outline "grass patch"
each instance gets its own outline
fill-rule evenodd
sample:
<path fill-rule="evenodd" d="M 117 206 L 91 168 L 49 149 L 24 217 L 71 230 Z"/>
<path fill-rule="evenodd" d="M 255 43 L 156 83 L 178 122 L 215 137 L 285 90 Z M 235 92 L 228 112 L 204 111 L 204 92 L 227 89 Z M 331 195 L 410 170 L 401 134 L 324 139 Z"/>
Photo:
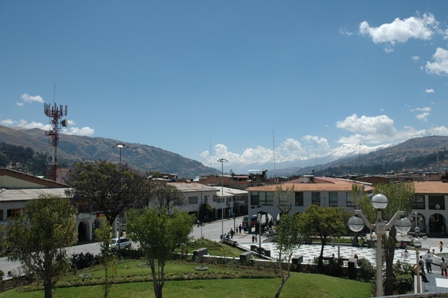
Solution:
<path fill-rule="evenodd" d="M 184 297 L 206 298 L 243 297 L 252 297 L 257 298 L 274 296 L 280 283 L 280 278 L 268 278 L 240 279 L 235 279 L 194 280 L 182 281 L 167 281 L 163 291 L 164 297 L 179 297 L 179 292 Z M 314 274 L 292 273 L 291 277 L 286 284 L 282 292 L 282 297 L 306 297 L 341 298 L 339 297 L 351 298 L 370 297 L 370 284 L 322 275 Z M 111 298 L 120 297 L 154 297 L 153 287 L 151 282 L 141 282 L 139 283 L 115 284 L 112 288 L 110 295 Z M 103 288 L 99 285 L 97 286 L 89 286 L 66 288 L 59 288 L 54 290 L 54 297 L 65 297 L 69 298 L 82 297 L 98 297 L 103 296 Z M 43 291 L 23 292 L 11 291 L 0 293 L 0 298 L 6 297 L 17 298 L 30 298 L 43 296 Z"/>

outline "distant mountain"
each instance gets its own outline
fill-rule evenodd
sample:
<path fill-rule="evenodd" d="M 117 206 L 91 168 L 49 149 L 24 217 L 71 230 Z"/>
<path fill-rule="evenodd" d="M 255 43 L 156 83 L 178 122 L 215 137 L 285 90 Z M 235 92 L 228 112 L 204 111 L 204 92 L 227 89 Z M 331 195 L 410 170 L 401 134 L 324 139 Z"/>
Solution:
<path fill-rule="evenodd" d="M 430 136 L 411 139 L 396 145 L 364 154 L 354 155 L 347 157 L 341 158 L 327 163 L 304 167 L 292 167 L 276 170 L 276 176 L 289 176 L 294 175 L 309 174 L 313 172 L 317 175 L 335 175 L 358 174 L 379 174 L 387 172 L 426 172 L 439 171 L 448 166 L 448 154 L 447 150 L 448 144 L 448 137 L 442 136 Z"/>
<path fill-rule="evenodd" d="M 221 173 L 215 169 L 207 167 L 197 161 L 183 157 L 181 155 L 151 146 L 139 144 L 122 142 L 117 140 L 95 137 L 89 137 L 61 134 L 58 149 L 58 158 L 70 164 L 76 161 L 97 160 L 102 159 L 110 161 L 118 162 L 120 152 L 116 145 L 118 143 L 126 145 L 122 150 L 122 161 L 131 165 L 144 171 L 157 171 L 161 173 L 168 173 L 177 174 L 179 177 L 191 179 L 198 175 L 213 174 Z M 3 126 L 0 126 L 0 142 L 32 148 L 35 152 L 48 153 L 52 152 L 50 145 L 49 138 L 45 136 L 45 131 L 38 129 L 15 129 Z"/>

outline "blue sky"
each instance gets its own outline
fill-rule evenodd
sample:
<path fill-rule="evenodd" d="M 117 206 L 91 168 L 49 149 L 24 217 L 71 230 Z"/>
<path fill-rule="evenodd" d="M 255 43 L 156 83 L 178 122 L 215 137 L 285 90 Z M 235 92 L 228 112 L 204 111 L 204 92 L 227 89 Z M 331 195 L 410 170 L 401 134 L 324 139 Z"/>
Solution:
<path fill-rule="evenodd" d="M 415 137 L 431 135 L 447 135 L 448 84 L 448 2 L 444 1 L 18 1 L 4 0 L 0 5 L 0 124 L 11 127 L 46 128 L 48 120 L 43 111 L 43 102 L 68 105 L 69 126 L 63 133 L 116 139 L 124 142 L 145 144 L 165 149 L 220 169 L 217 158 L 227 158 L 226 169 L 242 169 L 259 166 L 269 167 L 275 160 L 280 165 L 302 165 L 324 157 L 331 159 L 351 153 L 363 153 Z"/>

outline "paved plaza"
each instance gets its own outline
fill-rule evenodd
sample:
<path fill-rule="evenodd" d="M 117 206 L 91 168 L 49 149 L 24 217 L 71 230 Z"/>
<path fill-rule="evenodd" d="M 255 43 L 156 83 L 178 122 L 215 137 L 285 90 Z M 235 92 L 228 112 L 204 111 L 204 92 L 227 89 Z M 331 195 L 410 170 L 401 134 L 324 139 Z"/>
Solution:
<path fill-rule="evenodd" d="M 201 237 L 220 242 L 221 230 L 226 232 L 238 225 L 241 219 L 237 218 L 236 220 L 226 220 L 209 223 L 204 226 L 200 227 L 195 226 L 193 234 L 195 238 Z M 432 264 L 433 273 L 426 274 L 429 282 L 424 284 L 425 289 L 424 293 L 448 293 L 448 277 L 442 277 L 439 265 Z M 371 262 L 376 267 L 376 252 L 374 248 L 360 247 L 355 247 L 344 245 L 340 245 L 339 249 L 340 257 L 346 259 L 352 258 L 355 254 L 360 258 L 365 258 Z M 301 245 L 299 249 L 293 254 L 297 256 L 303 255 L 303 261 L 306 265 L 312 263 L 314 258 L 319 256 L 321 247 L 320 243 L 312 245 Z M 424 255 L 427 250 L 435 250 L 436 254 L 439 253 L 439 241 L 445 242 L 442 253 L 448 253 L 448 238 L 430 238 L 426 239 L 422 239 L 422 248 L 419 255 Z M 233 240 L 237 241 L 239 246 L 250 251 L 250 245 L 258 245 L 258 240 L 255 244 L 251 241 L 254 234 L 243 232 L 234 235 Z M 408 254 L 404 253 L 405 251 L 401 249 L 397 249 L 395 253 L 394 263 L 398 260 L 411 264 L 416 264 L 416 252 L 412 249 L 408 249 Z M 274 243 L 269 241 L 270 238 L 262 237 L 262 247 L 267 250 L 270 250 L 272 258 L 278 258 L 278 252 Z M 338 257 L 338 246 L 336 242 L 334 246 L 330 243 L 324 247 L 324 257 L 331 257 L 333 253 L 336 258 Z"/>

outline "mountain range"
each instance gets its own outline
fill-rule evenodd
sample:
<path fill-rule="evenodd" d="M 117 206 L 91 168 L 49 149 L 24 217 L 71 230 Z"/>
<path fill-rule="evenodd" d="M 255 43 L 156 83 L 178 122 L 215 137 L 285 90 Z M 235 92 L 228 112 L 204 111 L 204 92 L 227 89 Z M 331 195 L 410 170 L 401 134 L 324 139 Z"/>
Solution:
<path fill-rule="evenodd" d="M 146 145 L 133 143 L 128 143 L 106 138 L 70 135 L 62 134 L 60 138 L 57 152 L 59 161 L 69 164 L 78 161 L 92 161 L 101 159 L 116 162 L 120 162 L 120 149 L 116 144 L 123 144 L 121 151 L 121 156 L 122 162 L 125 162 L 143 171 L 151 171 L 168 174 L 177 174 L 178 177 L 190 179 L 200 175 L 220 174 L 218 170 L 204 166 L 202 163 L 162 149 Z M 49 153 L 53 151 L 49 139 L 41 129 L 22 129 L 0 126 L 0 142 L 21 146 L 32 149 L 36 152 Z"/>
<path fill-rule="evenodd" d="M 325 159 L 316 160 L 315 164 L 311 166 L 311 159 L 307 164 L 301 163 L 296 166 L 282 168 L 281 164 L 277 165 L 278 169 L 268 169 L 268 176 L 288 176 L 314 173 L 318 175 L 375 174 L 393 171 L 439 171 L 448 165 L 446 150 L 448 143 L 448 137 L 440 136 L 431 136 L 411 139 L 399 144 L 364 154 L 354 154 L 333 160 Z M 123 144 L 121 151 L 121 160 L 144 171 L 156 171 L 162 173 L 176 174 L 181 178 L 191 179 L 199 175 L 218 175 L 222 173 L 216 169 L 205 166 L 199 162 L 165 150 L 144 144 L 128 143 L 116 140 L 98 137 L 90 137 L 62 134 L 59 141 L 58 152 L 59 160 L 69 164 L 78 161 L 103 159 L 109 161 L 120 162 L 120 150 L 116 144 Z M 30 148 L 39 153 L 48 153 L 52 152 L 49 139 L 41 129 L 23 129 L 0 126 L 0 142 Z M 247 174 L 238 170 L 234 173 Z"/>

